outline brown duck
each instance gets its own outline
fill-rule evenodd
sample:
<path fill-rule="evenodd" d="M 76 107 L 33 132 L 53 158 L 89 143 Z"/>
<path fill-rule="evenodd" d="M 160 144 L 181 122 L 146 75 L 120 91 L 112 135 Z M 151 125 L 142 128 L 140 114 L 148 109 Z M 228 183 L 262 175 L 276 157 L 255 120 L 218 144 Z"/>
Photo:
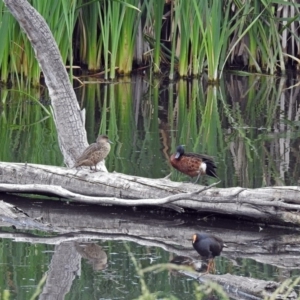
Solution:
<path fill-rule="evenodd" d="M 212 157 L 203 154 L 189 153 L 185 153 L 183 145 L 179 145 L 176 150 L 176 152 L 170 158 L 170 162 L 173 167 L 182 173 L 187 175 L 191 177 L 197 177 L 195 182 L 196 184 L 201 175 L 206 175 L 217 178 L 215 169 L 217 168 L 214 162 Z"/>
<path fill-rule="evenodd" d="M 96 141 L 96 143 L 93 143 L 87 147 L 81 155 L 81 156 L 77 158 L 74 167 L 76 168 L 82 166 L 90 166 L 91 171 L 92 170 L 92 166 L 94 166 L 94 170 L 97 171 L 96 165 L 104 159 L 106 158 L 106 157 L 109 153 L 111 148 L 110 143 L 112 143 L 106 135 L 99 135 Z"/>

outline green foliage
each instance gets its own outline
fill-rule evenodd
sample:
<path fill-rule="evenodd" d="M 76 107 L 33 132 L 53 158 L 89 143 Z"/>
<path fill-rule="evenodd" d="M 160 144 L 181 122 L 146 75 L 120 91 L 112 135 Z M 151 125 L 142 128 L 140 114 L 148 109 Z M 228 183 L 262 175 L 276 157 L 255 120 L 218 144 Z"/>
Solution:
<path fill-rule="evenodd" d="M 299 40 L 296 23 L 300 5 L 293 1 L 263 0 L 248 1 L 232 0 L 221 1 L 217 0 L 210 1 L 192 0 L 164 1 L 148 0 L 144 1 L 132 0 L 117 1 L 105 0 L 101 1 L 67 0 L 42 1 L 33 0 L 29 1 L 44 17 L 52 32 L 60 50 L 64 63 L 73 66 L 73 60 L 86 66 L 91 71 L 104 70 L 104 79 L 116 79 L 117 73 L 127 75 L 132 71 L 136 50 L 143 53 L 143 63 L 151 63 L 154 73 L 161 73 L 162 65 L 170 64 L 169 78 L 174 80 L 176 73 L 181 77 L 198 76 L 207 71 L 209 80 L 213 83 L 218 81 L 225 66 L 238 64 L 241 68 L 260 73 L 274 74 L 279 71 L 284 73 L 289 60 L 295 64 L 299 55 Z M 0 60 L 1 80 L 7 83 L 10 73 L 12 78 L 22 82 L 27 80 L 35 85 L 39 84 L 40 70 L 29 41 L 20 30 L 19 26 L 1 1 L 0 6 Z M 144 36 L 144 42 L 136 38 L 139 26 Z"/>
<path fill-rule="evenodd" d="M 31 89 L 24 92 L 13 90 L 1 90 L 0 95 L 1 104 L 0 127 L 0 137 L 2 145 L 0 152 L 0 159 L 4 161 L 21 162 L 35 163 L 57 165 L 61 165 L 63 161 L 57 140 L 57 135 L 55 125 L 51 116 L 50 110 L 47 106 L 40 103 L 39 99 L 42 97 L 39 90 Z"/>
<path fill-rule="evenodd" d="M 210 86 L 203 80 L 195 79 L 189 82 L 182 80 L 167 85 L 156 78 L 148 83 L 141 77 L 136 77 L 131 81 L 125 78 L 118 83 L 107 85 L 90 83 L 77 90 L 81 107 L 86 109 L 86 129 L 89 142 L 93 143 L 99 133 L 106 133 L 114 143 L 110 154 L 106 160 L 107 170 L 145 177 L 162 178 L 172 172 L 172 180 L 187 181 L 188 177 L 174 170 L 169 164 L 169 157 L 175 150 L 177 145 L 182 144 L 186 145 L 186 152 L 204 153 L 214 156 L 217 163 L 217 174 L 222 180 L 220 186 L 227 187 L 235 186 L 258 187 L 275 184 L 295 185 L 299 177 L 298 140 L 299 135 L 297 115 L 297 110 L 291 109 L 299 96 L 298 88 L 285 89 L 286 78 L 278 79 L 268 76 L 261 77 L 251 76 L 238 77 L 234 75 L 220 80 L 218 87 Z M 1 140 L 3 145 L 0 154 L 0 158 L 5 161 L 28 162 L 57 165 L 61 165 L 63 160 L 58 145 L 55 126 L 51 116 L 50 107 L 34 99 L 48 98 L 38 90 L 28 89 L 23 93 L 1 89 L 0 94 L 1 98 L 0 111 Z M 201 183 L 214 183 L 214 178 L 201 178 Z"/>

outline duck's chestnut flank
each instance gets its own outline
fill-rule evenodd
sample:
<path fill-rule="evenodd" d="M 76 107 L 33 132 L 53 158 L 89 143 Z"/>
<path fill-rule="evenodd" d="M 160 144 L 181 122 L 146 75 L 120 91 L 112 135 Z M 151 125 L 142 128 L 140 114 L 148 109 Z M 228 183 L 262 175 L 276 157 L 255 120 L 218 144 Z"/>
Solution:
<path fill-rule="evenodd" d="M 179 145 L 176 150 L 176 153 L 172 154 L 170 158 L 170 162 L 173 167 L 179 171 L 191 177 L 197 177 L 195 183 L 198 181 L 201 175 L 206 175 L 217 178 L 216 171 L 215 169 L 217 168 L 212 157 L 204 154 L 189 153 L 185 153 L 183 145 Z"/>

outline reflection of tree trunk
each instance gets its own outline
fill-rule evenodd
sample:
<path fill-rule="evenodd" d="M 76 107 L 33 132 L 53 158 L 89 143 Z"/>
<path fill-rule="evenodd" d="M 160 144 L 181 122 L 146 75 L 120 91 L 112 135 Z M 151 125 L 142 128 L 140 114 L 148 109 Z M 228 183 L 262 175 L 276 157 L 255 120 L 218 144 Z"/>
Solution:
<path fill-rule="evenodd" d="M 247 167 L 248 169 L 248 162 L 246 154 L 244 140 L 240 139 L 242 138 L 236 138 L 238 139 L 234 142 L 230 142 L 230 148 L 233 159 L 236 174 L 238 178 L 240 183 L 243 183 L 244 187 L 249 185 L 248 172 Z"/>
<path fill-rule="evenodd" d="M 67 166 L 72 166 L 75 160 L 82 152 L 87 145 L 86 135 L 80 113 L 80 109 L 76 97 L 65 68 L 63 64 L 59 50 L 48 26 L 38 12 L 29 4 L 27 0 L 3 0 L 20 25 L 27 35 L 34 49 L 36 56 L 44 75 L 51 99 L 54 115 L 54 119 L 56 124 L 60 146 L 65 162 Z"/>
<path fill-rule="evenodd" d="M 80 262 L 81 262 L 80 257 L 81 258 L 75 247 L 73 242 L 63 242 L 55 247 L 55 252 L 52 258 L 49 268 L 47 279 L 42 292 L 38 299 L 42 300 L 46 299 L 51 300 L 65 299 L 65 295 L 70 291 L 71 286 L 76 274 L 80 275 L 80 271 L 81 267 Z"/>

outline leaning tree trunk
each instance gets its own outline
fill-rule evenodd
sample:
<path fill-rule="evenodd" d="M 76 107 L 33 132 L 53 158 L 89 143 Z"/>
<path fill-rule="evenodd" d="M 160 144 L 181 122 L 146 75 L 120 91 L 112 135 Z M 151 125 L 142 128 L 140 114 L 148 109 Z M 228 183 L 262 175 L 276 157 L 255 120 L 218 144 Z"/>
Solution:
<path fill-rule="evenodd" d="M 38 61 L 45 78 L 45 81 L 48 88 L 51 101 L 53 107 L 54 117 L 58 133 L 58 137 L 61 151 L 64 157 L 64 161 L 67 166 L 72 166 L 76 158 L 83 152 L 84 148 L 88 145 L 82 117 L 75 93 L 71 84 L 65 67 L 62 60 L 58 47 L 48 26 L 42 16 L 29 4 L 27 0 L 3 0 L 20 25 L 28 37 L 35 52 Z"/>

